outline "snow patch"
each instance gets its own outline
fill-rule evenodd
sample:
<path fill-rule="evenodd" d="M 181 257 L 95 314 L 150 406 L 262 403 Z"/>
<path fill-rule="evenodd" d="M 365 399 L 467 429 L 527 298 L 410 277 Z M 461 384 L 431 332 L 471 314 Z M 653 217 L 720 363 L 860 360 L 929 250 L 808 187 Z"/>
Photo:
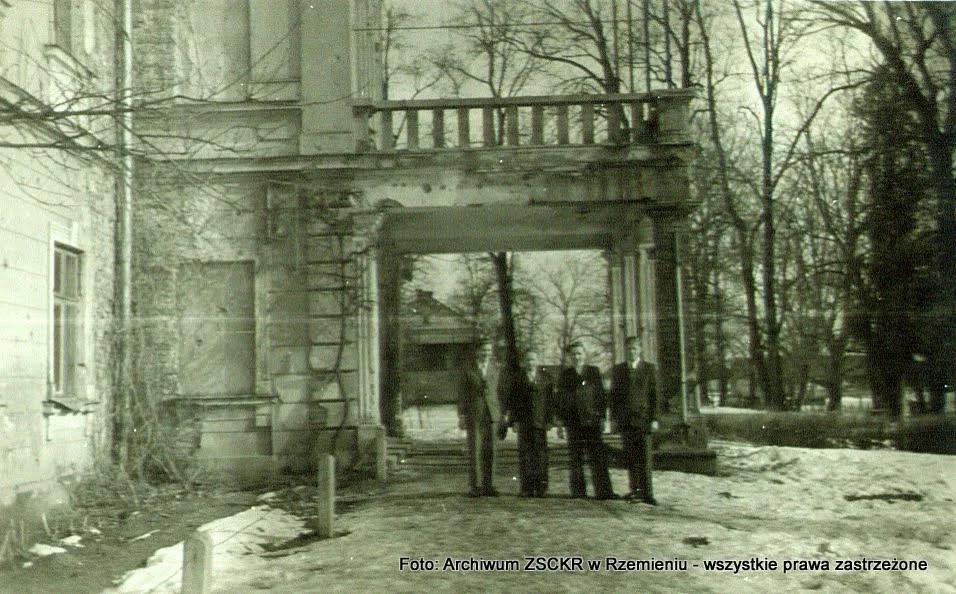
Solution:
<path fill-rule="evenodd" d="M 263 505 L 203 525 L 198 530 L 210 534 L 213 542 L 212 572 L 215 583 L 222 584 L 230 574 L 251 572 L 267 566 L 271 561 L 257 556 L 268 546 L 282 543 L 307 532 L 303 520 L 284 511 Z M 128 572 L 117 587 L 106 592 L 115 593 L 179 593 L 182 581 L 183 541 L 174 545 L 156 551 L 147 562 L 146 567 Z"/>
<path fill-rule="evenodd" d="M 80 544 L 82 539 L 81 535 L 72 535 L 60 539 L 59 542 L 64 545 L 69 546 L 82 548 L 84 545 Z"/>
<path fill-rule="evenodd" d="M 38 543 L 29 548 L 29 553 L 43 557 L 48 556 L 53 554 L 66 553 L 66 549 L 59 547 Z"/>

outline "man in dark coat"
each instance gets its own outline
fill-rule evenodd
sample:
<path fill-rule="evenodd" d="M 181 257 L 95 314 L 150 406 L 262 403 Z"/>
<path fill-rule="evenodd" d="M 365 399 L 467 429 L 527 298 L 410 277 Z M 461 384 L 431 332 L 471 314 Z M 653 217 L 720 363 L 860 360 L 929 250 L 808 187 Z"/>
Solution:
<path fill-rule="evenodd" d="M 458 409 L 459 427 L 467 431 L 467 450 L 469 470 L 469 495 L 473 497 L 500 495 L 493 485 L 495 462 L 495 438 L 501 415 L 499 399 L 499 368 L 491 355 L 492 351 L 490 343 L 484 342 L 479 345 L 475 363 L 463 370 L 460 383 Z"/>
<path fill-rule="evenodd" d="M 595 491 L 595 498 L 601 500 L 616 499 L 610 481 L 606 449 L 601 437 L 607 406 L 607 400 L 598 367 L 585 364 L 586 356 L 583 344 L 576 342 L 570 346 L 571 367 L 562 370 L 558 383 L 558 413 L 567 430 L 569 465 L 569 485 L 571 498 L 584 498 L 586 493 L 586 483 L 583 470 L 584 456 L 587 456 Z"/>
<path fill-rule="evenodd" d="M 521 371 L 515 375 L 512 388 L 509 395 L 506 416 L 509 424 L 514 423 L 517 435 L 520 488 L 520 495 L 524 497 L 543 497 L 547 491 L 548 479 L 547 433 L 551 420 L 551 397 L 552 383 L 545 373 L 538 367 L 538 358 L 536 352 L 528 351 L 523 358 Z"/>
<path fill-rule="evenodd" d="M 614 366 L 611 379 L 610 400 L 612 426 L 621 434 L 624 460 L 628 471 L 630 492 L 625 498 L 633 501 L 640 500 L 656 506 L 652 486 L 652 450 L 651 435 L 657 428 L 657 418 L 656 376 L 654 366 L 642 359 L 642 347 L 637 337 L 629 337 L 626 341 L 626 362 Z"/>

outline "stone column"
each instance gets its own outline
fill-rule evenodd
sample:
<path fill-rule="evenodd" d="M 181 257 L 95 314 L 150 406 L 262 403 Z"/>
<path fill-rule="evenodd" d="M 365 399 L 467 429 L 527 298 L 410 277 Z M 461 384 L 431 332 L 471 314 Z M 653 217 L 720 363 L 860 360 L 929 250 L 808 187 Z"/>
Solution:
<path fill-rule="evenodd" d="M 615 348 L 624 351 L 618 344 L 618 335 L 627 336 L 634 335 L 640 338 L 645 358 L 657 366 L 660 413 L 660 429 L 654 436 L 655 464 L 659 468 L 677 469 L 694 472 L 714 473 L 716 468 L 714 455 L 706 449 L 706 435 L 702 420 L 696 408 L 690 409 L 683 389 L 681 337 L 679 309 L 682 301 L 679 297 L 679 244 L 683 213 L 674 209 L 655 209 L 642 219 L 633 223 L 616 241 L 609 262 L 615 338 Z M 623 352 L 616 352 L 617 361 L 623 360 Z"/>
<path fill-rule="evenodd" d="M 624 341 L 628 336 L 640 336 L 641 332 L 638 303 L 638 286 L 637 288 L 639 257 L 632 252 L 620 247 L 608 254 L 609 270 L 609 283 L 612 301 L 612 334 L 614 349 L 614 362 L 620 362 L 625 360 Z"/>
<path fill-rule="evenodd" d="M 365 425 L 378 425 L 381 417 L 379 406 L 379 336 L 378 313 L 378 286 L 376 256 L 373 251 L 358 257 L 360 287 L 356 288 L 361 294 L 361 305 L 357 310 L 358 324 L 358 400 L 359 404 L 358 423 Z"/>
<path fill-rule="evenodd" d="M 642 313 L 654 320 L 654 331 L 647 338 L 646 345 L 655 356 L 658 373 L 660 407 L 663 413 L 682 414 L 686 407 L 681 378 L 682 358 L 678 310 L 677 255 L 677 228 L 680 220 L 675 213 L 665 211 L 652 214 L 653 227 L 652 234 L 652 247 L 642 246 L 641 256 L 642 260 L 640 283 L 653 303 L 642 304 Z M 652 305 L 653 310 L 647 308 Z"/>

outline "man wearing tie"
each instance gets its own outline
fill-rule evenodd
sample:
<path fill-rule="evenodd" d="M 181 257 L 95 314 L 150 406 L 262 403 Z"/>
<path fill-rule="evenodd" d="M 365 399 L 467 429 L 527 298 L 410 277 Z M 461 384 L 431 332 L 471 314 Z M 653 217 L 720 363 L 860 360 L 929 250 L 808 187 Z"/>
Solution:
<path fill-rule="evenodd" d="M 610 480 L 606 450 L 601 437 L 607 406 L 607 397 L 603 386 L 599 369 L 592 365 L 585 365 L 586 355 L 583 345 L 578 341 L 570 346 L 571 367 L 562 370 L 558 383 L 558 413 L 567 430 L 569 467 L 569 489 L 571 498 L 584 498 L 586 494 L 586 482 L 583 469 L 585 455 L 587 456 L 595 491 L 595 498 L 599 500 L 616 499 Z"/>
<path fill-rule="evenodd" d="M 637 337 L 626 338 L 626 362 L 613 366 L 610 392 L 612 425 L 621 434 L 624 460 L 628 471 L 630 492 L 625 498 L 633 501 L 638 500 L 656 506 L 652 486 L 652 450 L 651 435 L 658 428 L 657 415 L 656 376 L 654 366 L 642 359 L 642 347 Z"/>
<path fill-rule="evenodd" d="M 492 359 L 492 350 L 489 342 L 483 341 L 478 347 L 475 365 L 462 371 L 458 407 L 459 427 L 467 432 L 467 450 L 469 470 L 469 493 L 471 497 L 496 496 L 500 493 L 493 488 L 493 481 L 495 461 L 495 438 L 500 415 L 499 392 L 499 368 Z"/>

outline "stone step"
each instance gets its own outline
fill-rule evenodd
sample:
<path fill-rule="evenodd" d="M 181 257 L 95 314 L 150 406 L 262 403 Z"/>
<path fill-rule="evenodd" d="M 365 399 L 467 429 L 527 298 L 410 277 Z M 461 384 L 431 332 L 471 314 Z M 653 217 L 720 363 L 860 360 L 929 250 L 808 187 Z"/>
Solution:
<path fill-rule="evenodd" d="M 465 443 L 461 441 L 440 441 L 424 442 L 390 438 L 388 452 L 390 458 L 401 464 L 423 467 L 459 467 L 465 463 Z M 663 450 L 654 452 L 654 467 L 658 470 L 671 470 L 712 475 L 716 473 L 716 453 L 710 450 Z M 517 466 L 517 443 L 513 440 L 506 440 L 498 443 L 497 460 L 499 465 L 508 468 Z M 549 465 L 560 467 L 567 467 L 567 445 L 565 441 L 557 441 L 548 445 Z M 619 435 L 605 435 L 603 441 L 611 449 L 610 462 L 613 467 L 620 467 L 621 440 Z"/>

